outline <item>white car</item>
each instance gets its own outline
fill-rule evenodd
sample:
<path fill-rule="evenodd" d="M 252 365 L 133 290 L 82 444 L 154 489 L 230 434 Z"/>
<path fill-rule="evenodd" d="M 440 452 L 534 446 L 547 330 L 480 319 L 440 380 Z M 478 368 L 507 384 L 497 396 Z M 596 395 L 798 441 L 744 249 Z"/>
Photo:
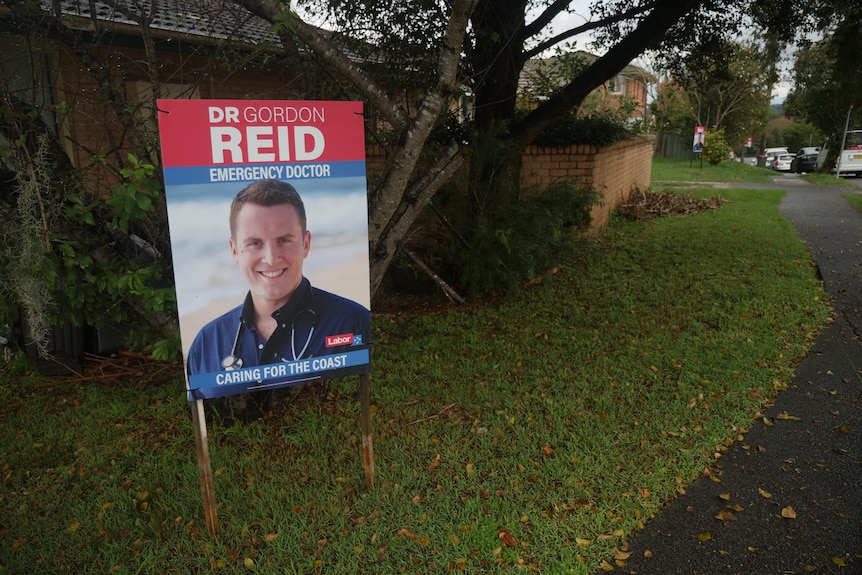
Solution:
<path fill-rule="evenodd" d="M 862 130 L 851 130 L 846 133 L 844 145 L 844 149 L 839 156 L 837 163 L 831 167 L 831 172 L 837 172 L 841 175 L 852 173 L 858 175 L 862 175 Z M 825 143 L 818 156 L 817 165 L 819 169 L 825 160 L 828 153 L 828 143 Z"/>
<path fill-rule="evenodd" d="M 789 150 L 785 147 L 779 147 L 775 148 L 767 148 L 763 151 L 766 158 L 765 163 L 765 168 L 772 168 L 774 160 L 779 156 L 783 154 L 787 154 Z"/>
<path fill-rule="evenodd" d="M 791 168 L 791 164 L 793 159 L 795 158 L 795 154 L 791 154 L 783 154 L 776 156 L 772 163 L 772 169 L 778 171 L 785 171 L 789 172 Z"/>

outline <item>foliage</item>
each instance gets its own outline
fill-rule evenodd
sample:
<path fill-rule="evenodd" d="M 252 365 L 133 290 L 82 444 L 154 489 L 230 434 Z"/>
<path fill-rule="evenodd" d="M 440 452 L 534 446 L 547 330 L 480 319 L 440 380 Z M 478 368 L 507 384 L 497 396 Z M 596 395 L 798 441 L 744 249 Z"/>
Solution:
<path fill-rule="evenodd" d="M 659 81 L 656 91 L 656 97 L 648 104 L 654 116 L 657 130 L 676 134 L 687 135 L 692 133 L 695 123 L 691 113 L 691 104 L 684 88 L 674 81 L 666 78 Z"/>
<path fill-rule="evenodd" d="M 707 131 L 704 141 L 703 157 L 710 165 L 716 165 L 729 159 L 730 148 L 725 139 L 725 134 L 723 129 L 713 129 Z"/>
<path fill-rule="evenodd" d="M 461 284 L 473 295 L 517 290 L 527 281 L 543 275 L 572 255 L 578 245 L 579 234 L 586 230 L 590 222 L 590 209 L 596 199 L 595 191 L 580 189 L 569 182 L 561 181 L 548 187 L 531 190 L 507 190 L 505 183 L 499 182 L 494 192 L 504 197 L 486 204 L 486 208 L 477 214 L 468 235 L 469 249 L 463 251 L 456 265 Z"/>
<path fill-rule="evenodd" d="M 17 324 L 19 309 L 28 319 L 31 340 L 42 355 L 47 355 L 49 351 L 47 343 L 51 325 L 55 323 L 58 307 L 44 278 L 51 275 L 51 242 L 45 231 L 57 215 L 55 207 L 45 201 L 43 187 L 51 184 L 50 171 L 47 161 L 46 138 L 39 138 L 30 169 L 22 172 L 18 184 L 18 196 L 16 205 L 7 212 L 1 211 L 3 241 L 0 250 L 0 268 L 5 281 L 0 286 L 0 325 L 13 325 Z"/>
<path fill-rule="evenodd" d="M 783 131 L 782 138 L 789 151 L 794 153 L 798 150 L 804 147 L 821 147 L 824 141 L 823 137 L 818 129 L 812 125 L 804 122 L 795 121 L 788 125 Z"/>
<path fill-rule="evenodd" d="M 176 314 L 175 294 L 170 275 L 166 277 L 163 257 L 152 245 L 130 231 L 134 223 L 141 223 L 151 216 L 154 196 L 159 196 L 159 182 L 153 179 L 154 167 L 129 156 L 133 167 L 122 171 L 127 180 L 120 183 L 109 198 L 103 201 L 94 198 L 85 203 L 86 191 L 69 187 L 54 188 L 61 180 L 37 159 L 33 165 L 39 184 L 27 178 L 28 170 L 23 168 L 16 173 L 19 183 L 19 208 L 25 200 L 29 207 L 5 215 L 3 230 L 6 239 L 0 261 L 5 276 L 15 280 L 0 295 L 6 315 L 0 321 L 17 324 L 17 310 L 20 305 L 30 325 L 39 327 L 31 336 L 43 355 L 48 352 L 48 326 L 70 322 L 79 326 L 100 327 L 109 322 L 133 326 L 129 345 L 150 345 L 164 339 L 164 334 L 140 320 L 139 311 Z M 161 357 L 175 356 L 178 349 L 161 344 Z M 103 221 L 102 208 L 109 208 L 115 225 Z M 34 202 L 51 207 L 49 211 L 35 211 Z"/>
<path fill-rule="evenodd" d="M 375 358 L 372 392 L 376 487 L 364 487 L 355 377 L 311 385 L 284 412 L 249 424 L 210 421 L 208 431 L 220 525 L 215 537 L 204 526 L 192 428 L 179 365 L 167 383 L 91 380 L 42 381 L 13 362 L 0 367 L 0 462 L 4 482 L 0 562 L 7 573 L 430 573 L 595 573 L 649 518 L 715 463 L 715 457 L 759 422 L 753 419 L 786 383 L 830 313 L 806 249 L 777 209 L 780 191 L 724 189 L 728 202 L 720 209 L 683 218 L 671 217 L 644 223 L 617 222 L 595 247 L 602 256 L 568 259 L 550 282 L 535 286 L 498 305 L 415 315 L 377 315 L 374 324 Z"/>
<path fill-rule="evenodd" d="M 534 145 L 553 147 L 565 147 L 573 145 L 589 145 L 599 147 L 607 147 L 617 142 L 631 138 L 633 134 L 628 128 L 624 119 L 618 114 L 612 113 L 583 116 L 577 116 L 571 115 L 560 118 L 558 122 L 550 125 L 533 141 Z"/>
<path fill-rule="evenodd" d="M 862 50 L 858 32 L 862 23 L 862 11 L 856 3 L 836 3 L 827 13 L 819 26 L 824 33 L 820 41 L 804 43 L 796 53 L 793 71 L 793 87 L 785 102 L 786 111 L 801 118 L 818 129 L 825 139 L 839 143 L 844 130 L 848 112 L 862 91 L 862 59 L 858 58 Z M 829 146 L 829 156 L 823 165 L 833 165 L 838 153 L 837 146 Z M 850 119 L 851 127 L 855 127 L 861 118 L 856 105 Z"/>
<path fill-rule="evenodd" d="M 677 68 L 675 79 L 684 88 L 689 101 L 691 116 L 697 125 L 710 126 L 724 130 L 726 140 L 734 142 L 742 141 L 762 129 L 767 119 L 770 89 L 768 69 L 763 66 L 764 53 L 752 44 L 741 44 L 733 40 L 715 37 L 710 43 L 699 45 L 684 61 L 684 65 Z"/>

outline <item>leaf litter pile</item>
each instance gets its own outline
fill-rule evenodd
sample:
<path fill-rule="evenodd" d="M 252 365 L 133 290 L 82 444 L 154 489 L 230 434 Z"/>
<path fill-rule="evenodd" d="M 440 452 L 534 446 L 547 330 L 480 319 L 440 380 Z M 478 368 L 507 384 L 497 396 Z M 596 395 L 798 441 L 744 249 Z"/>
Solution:
<path fill-rule="evenodd" d="M 671 191 L 645 191 L 637 188 L 631 194 L 628 200 L 619 206 L 617 210 L 620 215 L 638 221 L 648 220 L 667 215 L 688 215 L 711 209 L 719 208 L 728 201 L 717 195 L 709 198 L 696 198 L 690 193 L 683 194 Z"/>

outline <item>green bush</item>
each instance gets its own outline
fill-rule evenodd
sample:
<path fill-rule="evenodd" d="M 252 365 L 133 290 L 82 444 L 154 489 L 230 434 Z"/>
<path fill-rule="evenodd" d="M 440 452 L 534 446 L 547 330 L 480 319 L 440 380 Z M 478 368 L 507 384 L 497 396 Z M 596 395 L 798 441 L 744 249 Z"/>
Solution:
<path fill-rule="evenodd" d="M 158 316 L 170 320 L 176 319 L 176 298 L 169 261 L 145 237 L 150 221 L 160 219 L 155 204 L 163 201 L 164 193 L 153 166 L 128 155 L 131 167 L 120 171 L 123 178 L 107 199 L 94 198 L 72 177 L 64 178 L 54 172 L 47 155 L 37 154 L 33 156 L 33 171 L 20 170 L 15 173 L 17 202 L 0 202 L 0 231 L 4 239 L 0 255 L 0 269 L 7 281 L 0 287 L 0 325 L 17 323 L 18 309 L 26 313 L 33 341 L 42 354 L 47 353 L 50 326 L 68 321 L 77 326 L 100 327 L 109 321 L 132 326 L 129 345 L 153 346 L 154 354 L 164 359 L 174 359 L 179 349 L 176 339 L 141 318 Z"/>
<path fill-rule="evenodd" d="M 580 117 L 572 116 L 564 116 L 547 127 L 534 141 L 534 145 L 552 147 L 566 147 L 572 145 L 590 145 L 598 147 L 607 147 L 617 142 L 631 138 L 632 133 L 626 126 L 622 119 L 613 115 L 594 114 L 589 116 Z"/>
<path fill-rule="evenodd" d="M 729 159 L 730 147 L 727 143 L 725 137 L 724 129 L 715 129 L 707 131 L 704 141 L 703 159 L 713 166 Z"/>
<path fill-rule="evenodd" d="M 527 281 L 543 274 L 574 252 L 579 238 L 590 222 L 590 209 L 596 201 L 596 193 L 591 190 L 580 189 L 570 183 L 561 181 L 546 188 L 526 191 L 511 201 L 500 201 L 489 203 L 484 211 L 477 216 L 468 236 L 471 249 L 463 251 L 457 265 L 460 282 L 472 295 L 495 293 L 501 291 L 516 291 Z"/>

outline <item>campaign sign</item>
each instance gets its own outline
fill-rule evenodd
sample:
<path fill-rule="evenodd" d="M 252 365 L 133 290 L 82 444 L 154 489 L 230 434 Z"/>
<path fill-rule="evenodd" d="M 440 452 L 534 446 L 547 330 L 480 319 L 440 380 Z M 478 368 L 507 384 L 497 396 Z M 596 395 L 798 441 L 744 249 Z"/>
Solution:
<path fill-rule="evenodd" d="M 704 139 L 706 130 L 705 126 L 696 126 L 694 135 L 692 152 L 697 153 L 702 153 L 704 149 Z"/>
<path fill-rule="evenodd" d="M 181 337 L 190 399 L 212 398 L 370 371 L 370 297 L 364 128 L 362 102 L 246 100 L 158 100 L 158 118 Z"/>

